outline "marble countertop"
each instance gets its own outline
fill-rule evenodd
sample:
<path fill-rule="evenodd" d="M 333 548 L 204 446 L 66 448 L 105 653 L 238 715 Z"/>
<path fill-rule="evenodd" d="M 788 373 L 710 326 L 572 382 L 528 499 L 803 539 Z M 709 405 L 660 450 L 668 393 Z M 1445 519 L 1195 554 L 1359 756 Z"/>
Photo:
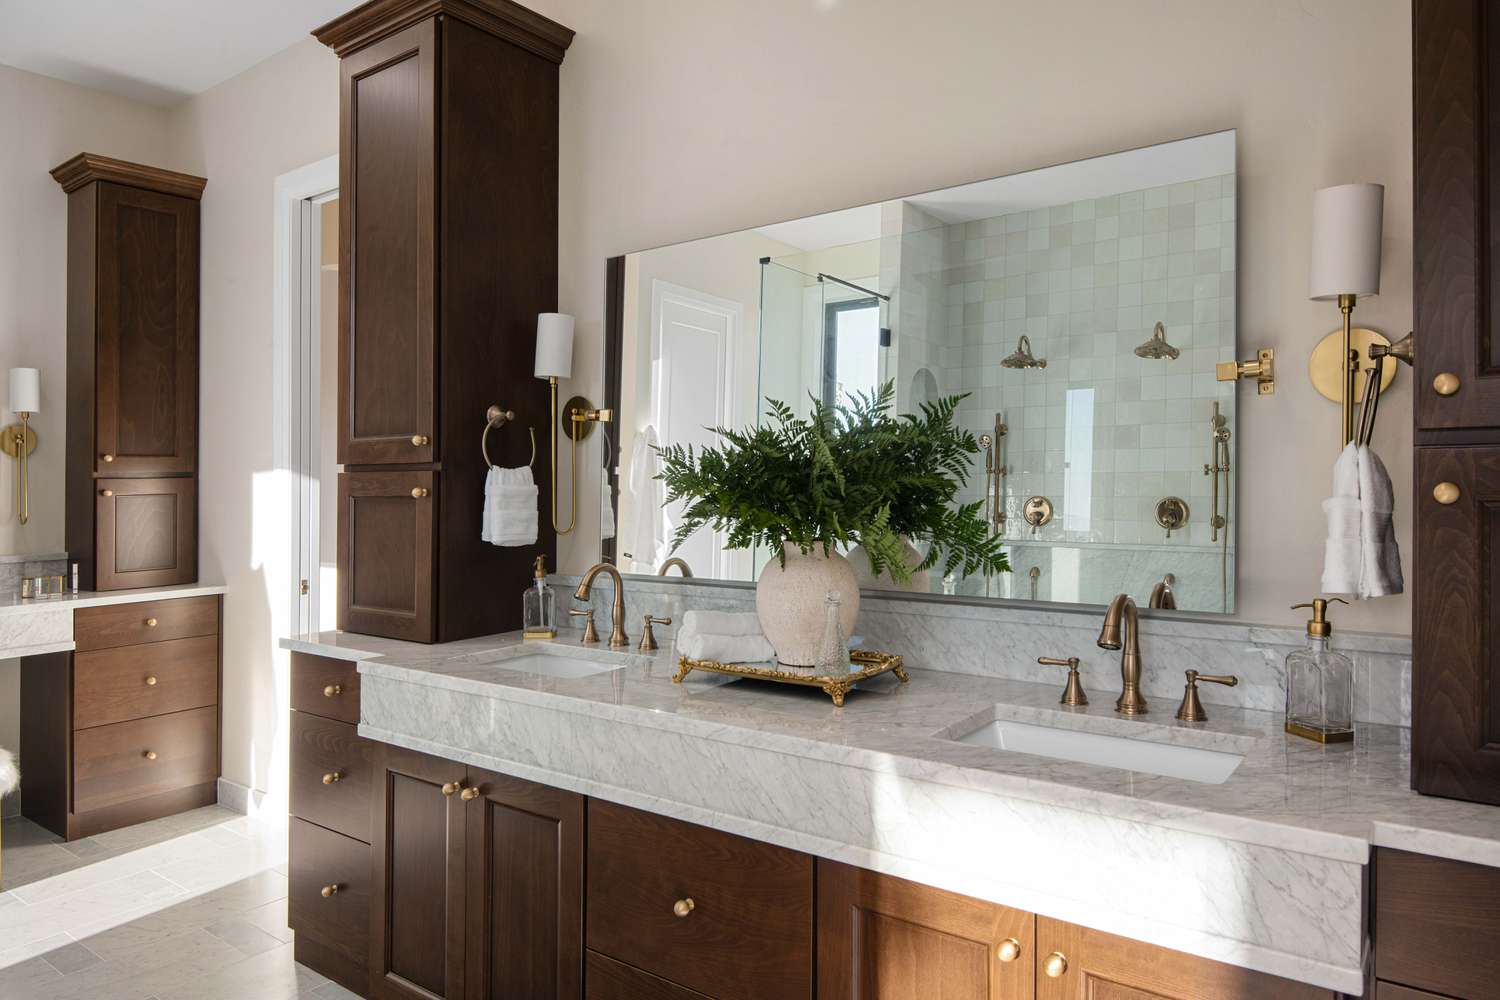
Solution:
<path fill-rule="evenodd" d="M 0 614 L 23 614 L 31 612 L 79 608 L 223 594 L 227 591 L 225 586 L 210 584 L 190 584 L 173 586 L 101 592 L 93 591 L 66 592 L 60 596 L 23 599 L 15 592 L 0 594 Z"/>

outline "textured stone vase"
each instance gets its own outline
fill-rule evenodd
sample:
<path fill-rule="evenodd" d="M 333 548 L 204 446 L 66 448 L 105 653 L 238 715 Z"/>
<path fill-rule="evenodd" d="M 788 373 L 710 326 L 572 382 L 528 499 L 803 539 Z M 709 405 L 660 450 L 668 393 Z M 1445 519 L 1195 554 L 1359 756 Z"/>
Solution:
<path fill-rule="evenodd" d="M 785 568 L 775 557 L 767 562 L 757 582 L 756 606 L 761 628 L 776 652 L 778 661 L 790 666 L 811 666 L 815 663 L 823 629 L 825 596 L 830 590 L 839 592 L 841 599 L 841 620 L 846 638 L 852 634 L 858 613 L 859 593 L 857 578 L 849 561 L 837 553 L 825 556 L 820 546 L 805 554 L 793 544 L 784 546 Z"/>
<path fill-rule="evenodd" d="M 887 570 L 876 576 L 871 572 L 868 555 L 861 544 L 849 549 L 848 558 L 854 569 L 859 585 L 864 589 L 887 590 L 914 593 L 931 593 L 931 582 L 928 570 L 914 570 L 922 562 L 923 554 L 905 537 L 901 539 L 906 558 L 907 567 L 913 570 L 909 581 L 903 584 L 895 581 Z"/>

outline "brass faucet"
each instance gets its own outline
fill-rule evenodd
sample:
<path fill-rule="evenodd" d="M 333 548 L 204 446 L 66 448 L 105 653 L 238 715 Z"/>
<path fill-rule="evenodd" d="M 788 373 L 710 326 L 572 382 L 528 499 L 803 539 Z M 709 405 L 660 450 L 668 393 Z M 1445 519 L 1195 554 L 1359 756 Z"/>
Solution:
<path fill-rule="evenodd" d="M 659 568 L 657 575 L 664 577 L 668 575 L 668 571 L 674 566 L 680 569 L 682 576 L 686 578 L 693 578 L 693 573 L 690 567 L 686 561 L 680 557 L 674 556 L 665 561 Z"/>
<path fill-rule="evenodd" d="M 600 572 L 605 572 L 611 577 L 614 587 L 614 595 L 612 607 L 612 628 L 608 645 L 612 648 L 627 648 L 630 642 L 624 628 L 624 614 L 623 581 L 618 569 L 610 563 L 601 562 L 591 567 L 584 575 L 573 596 L 576 600 L 585 601 L 590 600 L 591 589 L 595 579 Z"/>
<path fill-rule="evenodd" d="M 1136 603 L 1128 594 L 1120 593 L 1109 604 L 1097 643 L 1100 648 L 1111 650 L 1124 649 L 1121 662 L 1122 692 L 1116 703 L 1116 712 L 1126 715 L 1138 715 L 1147 713 L 1147 703 L 1139 689 L 1141 665 L 1138 631 L 1138 613 Z M 1125 635 L 1122 643 L 1122 628 Z"/>

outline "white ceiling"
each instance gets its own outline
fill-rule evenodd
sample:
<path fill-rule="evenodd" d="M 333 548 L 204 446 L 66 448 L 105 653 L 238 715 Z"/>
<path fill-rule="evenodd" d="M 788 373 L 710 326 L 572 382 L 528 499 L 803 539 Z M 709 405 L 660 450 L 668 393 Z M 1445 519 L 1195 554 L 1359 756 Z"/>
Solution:
<path fill-rule="evenodd" d="M 65 0 L 0 0 L 0 63 L 164 107 L 201 92 L 240 73 L 307 36 L 310 30 L 359 5 L 359 0 Z"/>

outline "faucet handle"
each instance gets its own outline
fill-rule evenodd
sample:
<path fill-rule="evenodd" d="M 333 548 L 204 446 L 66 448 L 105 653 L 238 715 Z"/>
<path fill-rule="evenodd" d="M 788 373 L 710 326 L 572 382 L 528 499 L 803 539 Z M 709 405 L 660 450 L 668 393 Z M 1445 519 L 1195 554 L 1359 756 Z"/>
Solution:
<path fill-rule="evenodd" d="M 1080 662 L 1079 658 L 1073 657 L 1063 659 L 1048 657 L 1039 657 L 1037 661 L 1040 665 L 1069 666 L 1069 674 L 1065 690 L 1059 701 L 1063 704 L 1071 706 L 1086 706 L 1089 702 L 1082 687 L 1078 670 Z"/>
<path fill-rule="evenodd" d="M 594 620 L 594 609 L 590 608 L 585 610 L 569 609 L 569 615 L 576 617 L 583 617 L 586 622 L 581 644 L 595 644 L 599 642 Z"/>
<path fill-rule="evenodd" d="M 1185 671 L 1186 683 L 1183 699 L 1176 713 L 1176 718 L 1182 721 L 1195 722 L 1206 721 L 1208 717 L 1199 698 L 1197 687 L 1198 681 L 1206 681 L 1232 687 L 1238 684 L 1237 675 L 1209 675 L 1190 669 Z"/>
<path fill-rule="evenodd" d="M 658 618 L 648 613 L 644 615 L 643 633 L 637 648 L 641 652 L 656 652 L 659 648 L 653 632 L 653 624 L 672 625 L 672 618 Z"/>

